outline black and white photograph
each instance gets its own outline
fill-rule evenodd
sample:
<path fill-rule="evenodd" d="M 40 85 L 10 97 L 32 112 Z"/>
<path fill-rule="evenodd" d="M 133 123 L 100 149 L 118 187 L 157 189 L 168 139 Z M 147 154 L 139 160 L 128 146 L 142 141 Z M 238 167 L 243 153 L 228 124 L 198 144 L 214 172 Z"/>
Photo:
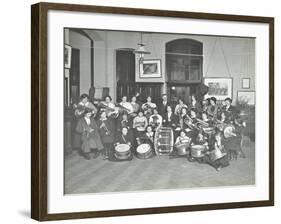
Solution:
<path fill-rule="evenodd" d="M 72 65 L 64 71 L 64 145 L 64 194 L 136 192 L 187 189 L 219 188 L 233 186 L 252 186 L 256 185 L 255 152 L 255 103 L 254 99 L 255 87 L 255 37 L 243 37 L 147 32 L 116 30 L 86 29 L 67 26 L 64 30 L 64 45 L 72 48 L 64 53 L 66 65 Z M 245 76 L 249 78 L 247 83 L 248 92 L 241 91 L 241 81 Z"/>

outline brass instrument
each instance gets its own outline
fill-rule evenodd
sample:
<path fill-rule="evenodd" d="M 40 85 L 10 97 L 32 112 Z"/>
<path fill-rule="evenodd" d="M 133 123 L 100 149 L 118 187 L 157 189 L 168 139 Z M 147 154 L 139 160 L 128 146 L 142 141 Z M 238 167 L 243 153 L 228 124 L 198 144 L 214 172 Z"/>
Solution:
<path fill-rule="evenodd" d="M 104 103 L 106 102 L 100 102 L 99 106 L 106 111 L 106 114 L 113 118 L 117 118 L 119 116 L 119 112 L 118 108 L 114 108 L 110 107 L 109 106 Z"/>
<path fill-rule="evenodd" d="M 124 111 L 128 113 L 129 114 L 131 114 L 133 111 L 123 106 L 119 103 L 118 105 L 119 107 L 119 111 Z"/>
<path fill-rule="evenodd" d="M 105 120 L 102 120 L 102 124 L 101 124 L 100 128 L 103 128 L 105 130 L 105 134 L 108 135 L 112 134 L 111 133 L 111 132 L 106 125 L 107 124 L 103 121 Z"/>
<path fill-rule="evenodd" d="M 196 118 L 197 122 L 196 125 L 199 129 L 209 127 L 209 124 L 206 122 L 200 119 Z"/>

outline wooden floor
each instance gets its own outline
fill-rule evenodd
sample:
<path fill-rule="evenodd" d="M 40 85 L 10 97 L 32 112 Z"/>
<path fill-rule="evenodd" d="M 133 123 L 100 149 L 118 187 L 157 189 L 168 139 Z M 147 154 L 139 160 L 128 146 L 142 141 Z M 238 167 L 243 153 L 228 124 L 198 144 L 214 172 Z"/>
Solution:
<path fill-rule="evenodd" d="M 247 158 L 240 158 L 230 162 L 230 166 L 225 168 L 218 172 L 213 168 L 206 164 L 200 164 L 196 162 L 188 162 L 186 158 L 169 158 L 169 156 L 156 156 L 150 159 L 142 160 L 134 157 L 132 161 L 120 162 L 112 162 L 104 160 L 100 157 L 89 161 L 80 156 L 76 151 L 66 156 L 65 161 L 65 194 L 89 193 L 108 192 L 133 191 L 153 190 L 162 189 L 195 188 L 204 187 L 243 185 L 251 185 L 255 184 L 255 154 L 254 143 L 247 139 L 244 142 L 244 151 Z"/>

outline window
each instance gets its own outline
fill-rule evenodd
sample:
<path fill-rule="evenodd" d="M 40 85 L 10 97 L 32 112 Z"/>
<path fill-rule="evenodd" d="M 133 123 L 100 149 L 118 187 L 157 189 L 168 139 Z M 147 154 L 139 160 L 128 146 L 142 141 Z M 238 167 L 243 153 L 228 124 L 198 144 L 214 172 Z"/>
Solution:
<path fill-rule="evenodd" d="M 203 49 L 203 44 L 198 41 L 190 39 L 178 39 L 167 43 L 166 46 L 166 67 L 168 82 L 183 82 L 192 83 L 201 82 L 202 74 L 202 69 L 203 57 L 202 53 Z"/>

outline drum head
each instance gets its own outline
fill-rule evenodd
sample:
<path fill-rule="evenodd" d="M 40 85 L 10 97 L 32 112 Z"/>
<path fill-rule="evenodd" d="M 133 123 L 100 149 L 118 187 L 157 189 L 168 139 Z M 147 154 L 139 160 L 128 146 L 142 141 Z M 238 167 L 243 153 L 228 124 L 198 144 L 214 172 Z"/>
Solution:
<path fill-rule="evenodd" d="M 120 153 L 129 151 L 130 147 L 129 145 L 125 144 L 120 144 L 116 146 L 115 149 L 117 152 L 121 152 Z"/>
<path fill-rule="evenodd" d="M 235 129 L 236 128 L 232 125 L 229 125 L 225 126 L 225 127 L 223 131 L 224 135 L 225 139 L 226 138 L 232 137 Z"/>
<path fill-rule="evenodd" d="M 138 127 L 137 130 L 140 131 L 145 131 L 145 128 L 143 127 Z"/>
<path fill-rule="evenodd" d="M 196 150 L 201 151 L 206 149 L 207 148 L 203 145 L 194 145 L 190 147 L 194 150 Z"/>
<path fill-rule="evenodd" d="M 142 144 L 137 147 L 137 152 L 140 153 L 145 153 L 149 151 L 151 147 L 150 146 L 149 144 Z"/>

